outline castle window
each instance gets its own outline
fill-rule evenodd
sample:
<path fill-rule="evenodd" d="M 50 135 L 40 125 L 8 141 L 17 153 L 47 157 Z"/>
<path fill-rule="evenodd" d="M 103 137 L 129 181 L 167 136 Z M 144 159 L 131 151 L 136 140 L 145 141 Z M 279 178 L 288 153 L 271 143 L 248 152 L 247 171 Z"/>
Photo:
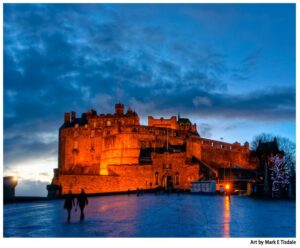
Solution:
<path fill-rule="evenodd" d="M 223 144 L 220 145 L 221 147 L 222 150 L 224 148 L 223 145 Z"/>
<path fill-rule="evenodd" d="M 72 150 L 72 153 L 75 157 L 77 155 L 79 151 L 78 150 L 78 142 L 76 141 L 74 141 L 74 146 Z"/>
<path fill-rule="evenodd" d="M 107 122 L 107 126 L 111 126 L 111 121 L 109 119 Z"/>
<path fill-rule="evenodd" d="M 229 149 L 231 150 L 232 148 L 230 145 Z"/>
<path fill-rule="evenodd" d="M 212 148 L 214 145 L 213 141 L 211 144 Z"/>
<path fill-rule="evenodd" d="M 176 172 L 175 179 L 175 184 L 178 185 L 179 185 L 179 174 L 180 173 Z"/>
<path fill-rule="evenodd" d="M 96 128 L 96 122 L 93 122 L 93 127 Z"/>
<path fill-rule="evenodd" d="M 160 173 L 156 172 L 155 175 L 155 185 L 158 185 L 158 174 Z"/>
<path fill-rule="evenodd" d="M 92 130 L 91 133 L 91 137 L 92 139 L 95 135 L 95 130 Z"/>
<path fill-rule="evenodd" d="M 91 144 L 91 148 L 90 151 L 92 152 L 96 151 L 94 149 L 94 144 Z"/>

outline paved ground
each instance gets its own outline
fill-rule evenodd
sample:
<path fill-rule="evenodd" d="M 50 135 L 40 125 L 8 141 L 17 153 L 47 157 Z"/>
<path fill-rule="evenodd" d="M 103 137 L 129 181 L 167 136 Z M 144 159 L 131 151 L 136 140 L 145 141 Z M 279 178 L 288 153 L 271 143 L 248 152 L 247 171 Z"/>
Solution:
<path fill-rule="evenodd" d="M 210 196 L 183 194 L 179 196 L 175 194 L 169 196 L 145 194 L 141 197 L 122 195 L 89 198 L 89 204 L 86 209 L 86 218 L 82 223 L 79 219 L 79 213 L 73 211 L 71 223 L 67 223 L 66 212 L 63 208 L 63 201 L 59 200 L 43 202 L 10 204 L 4 205 L 4 237 L 295 237 L 295 202 L 284 200 L 265 200 L 255 199 L 243 196 L 232 196 L 230 200 L 222 196 Z"/>

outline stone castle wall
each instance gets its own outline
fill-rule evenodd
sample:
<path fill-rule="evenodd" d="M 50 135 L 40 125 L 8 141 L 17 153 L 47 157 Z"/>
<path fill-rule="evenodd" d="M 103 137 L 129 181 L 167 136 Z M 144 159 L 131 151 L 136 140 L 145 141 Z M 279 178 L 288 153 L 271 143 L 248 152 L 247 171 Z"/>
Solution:
<path fill-rule="evenodd" d="M 112 165 L 108 166 L 109 175 L 104 176 L 100 175 L 59 175 L 58 179 L 55 180 L 54 183 L 62 186 L 62 193 L 65 194 L 70 190 L 74 193 L 80 193 L 81 189 L 84 188 L 86 193 L 116 192 L 123 192 L 128 190 L 135 190 L 138 188 L 146 189 L 155 188 L 159 186 L 165 186 L 167 177 L 168 176 L 174 177 L 173 182 L 174 186 L 183 189 L 190 189 L 190 182 L 198 179 L 198 175 L 199 169 L 198 165 L 187 165 L 174 163 L 176 156 L 173 156 L 171 163 L 171 167 L 162 167 L 160 163 L 154 165 L 156 166 L 149 165 L 139 166 L 141 165 L 131 166 L 122 166 Z M 176 180 L 178 177 L 178 184 L 176 184 Z M 166 157 L 164 161 L 169 161 Z"/>
<path fill-rule="evenodd" d="M 229 143 L 206 139 L 201 138 L 201 147 L 202 153 L 201 160 L 214 168 L 239 166 L 244 168 L 251 169 L 255 169 L 258 164 L 254 163 L 250 153 L 249 145 L 247 142 L 243 147 L 238 143 L 229 144 Z"/>
<path fill-rule="evenodd" d="M 139 188 L 147 189 L 151 187 L 166 186 L 168 180 L 172 180 L 173 186 L 186 189 L 190 188 L 190 182 L 203 177 L 200 167 L 200 160 L 212 168 L 227 167 L 238 165 L 245 168 L 255 168 L 256 164 L 251 159 L 248 142 L 241 146 L 238 142 L 233 144 L 201 138 L 197 132 L 196 125 L 191 123 L 188 119 L 182 118 L 178 119 L 174 116 L 169 119 L 154 119 L 151 115 L 148 119 L 148 126 L 140 125 L 138 115 L 130 109 L 124 114 L 124 105 L 117 104 L 115 114 L 98 114 L 93 110 L 83 114 L 81 118 L 76 118 L 76 112 L 66 113 L 64 123 L 59 132 L 59 169 L 52 183 L 63 186 L 63 193 L 72 188 L 74 193 L 79 192 L 81 188 L 85 188 L 88 193 L 113 192 L 132 190 Z"/>

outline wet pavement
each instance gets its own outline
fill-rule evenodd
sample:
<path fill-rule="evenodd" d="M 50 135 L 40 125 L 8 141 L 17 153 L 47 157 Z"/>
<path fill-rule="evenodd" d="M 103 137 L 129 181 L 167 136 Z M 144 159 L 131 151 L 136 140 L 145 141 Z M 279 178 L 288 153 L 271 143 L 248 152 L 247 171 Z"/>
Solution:
<path fill-rule="evenodd" d="M 63 200 L 27 203 L 18 203 L 4 205 L 4 237 L 296 237 L 296 225 L 295 202 L 287 200 L 269 200 L 255 199 L 244 196 L 234 196 L 230 198 L 217 195 L 211 196 L 184 194 L 177 196 L 176 194 L 164 195 L 145 194 L 139 197 L 133 195 L 118 195 L 89 198 L 89 203 L 85 211 L 86 217 L 84 221 L 80 221 L 79 211 L 72 210 L 71 222 L 67 223 L 67 214 L 63 206 Z"/>

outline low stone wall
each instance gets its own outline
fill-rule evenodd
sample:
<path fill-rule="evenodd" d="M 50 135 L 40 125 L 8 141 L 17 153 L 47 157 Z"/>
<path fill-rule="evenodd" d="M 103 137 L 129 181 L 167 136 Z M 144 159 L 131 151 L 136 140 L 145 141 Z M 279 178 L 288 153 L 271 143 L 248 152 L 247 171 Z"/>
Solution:
<path fill-rule="evenodd" d="M 80 193 L 82 187 L 86 193 L 101 193 L 118 192 L 127 191 L 128 189 L 132 190 L 136 190 L 137 188 L 141 188 L 145 189 L 150 188 L 150 185 L 145 183 L 147 179 L 143 177 L 131 177 L 121 176 L 123 177 L 115 176 L 105 176 L 97 175 L 99 176 L 79 175 L 60 175 L 58 180 L 56 183 L 62 185 L 62 194 L 66 194 L 70 189 L 74 194 Z"/>

